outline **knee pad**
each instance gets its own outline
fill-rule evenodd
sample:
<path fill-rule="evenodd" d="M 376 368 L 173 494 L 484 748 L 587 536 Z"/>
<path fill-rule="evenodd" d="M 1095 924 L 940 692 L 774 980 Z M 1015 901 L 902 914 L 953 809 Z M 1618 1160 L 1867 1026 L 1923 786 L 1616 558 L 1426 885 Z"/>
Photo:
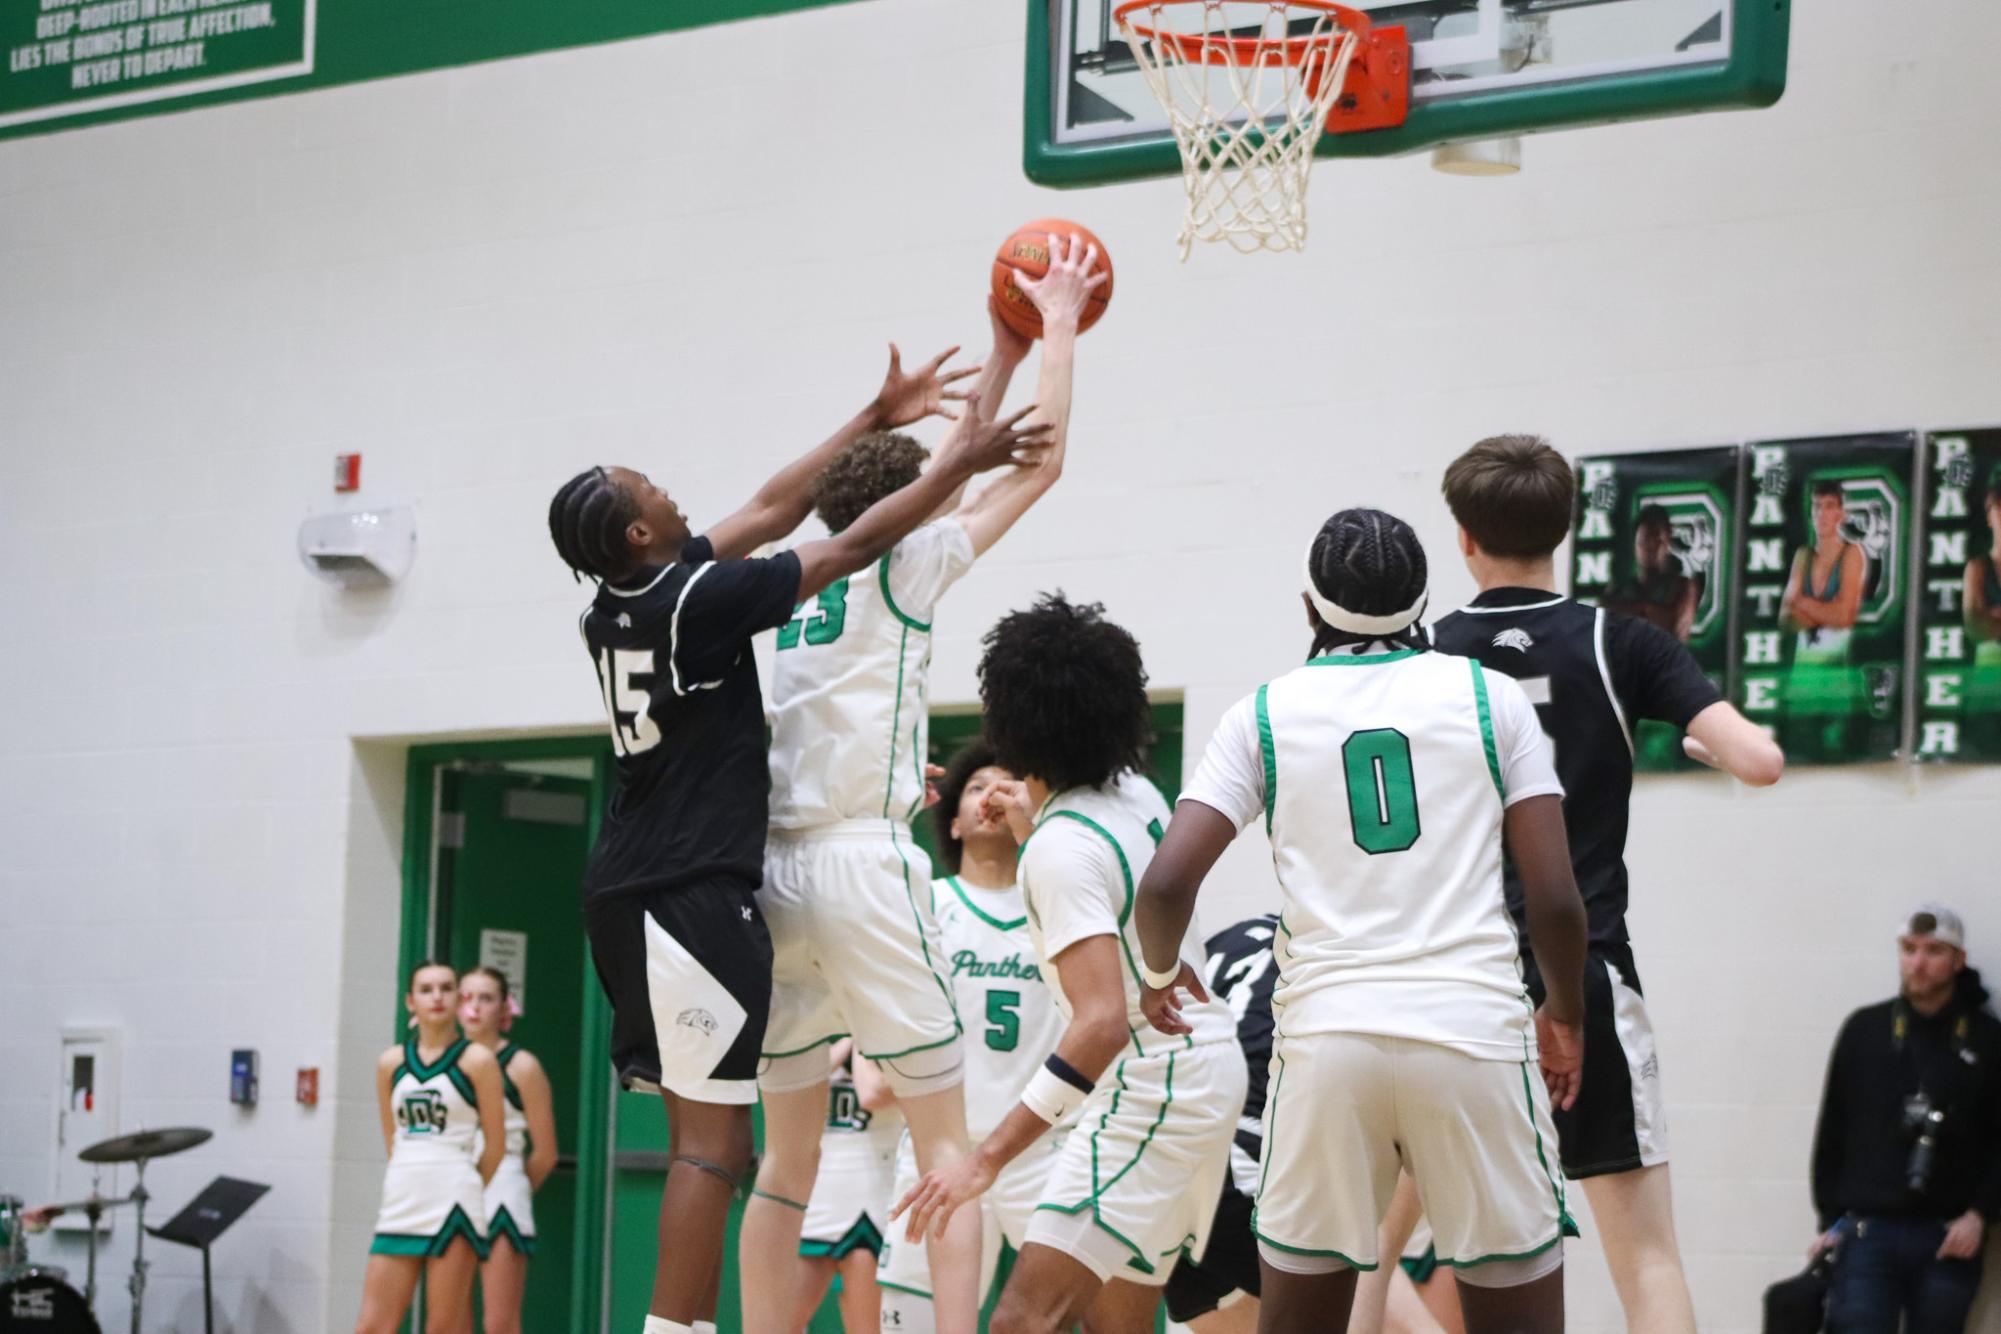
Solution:
<path fill-rule="evenodd" d="M 1561 1268 L 1563 1260 L 1561 1241 L 1537 1255 L 1521 1259 L 1491 1261 L 1464 1267 L 1455 1267 L 1453 1273 L 1459 1283 L 1481 1288 L 1496 1289 L 1516 1287 L 1545 1277 Z"/>
<path fill-rule="evenodd" d="M 1345 1260 L 1335 1255 L 1309 1255 L 1279 1249 L 1261 1240 L 1258 1245 L 1259 1256 L 1264 1262 L 1282 1273 L 1304 1276 L 1319 1276 L 1337 1272 L 1353 1267 Z"/>
<path fill-rule="evenodd" d="M 946 1090 L 962 1084 L 964 1079 L 964 1058 L 960 1039 L 956 1037 L 942 1044 L 897 1056 L 883 1058 L 871 1057 L 898 1098 L 915 1097 Z"/>

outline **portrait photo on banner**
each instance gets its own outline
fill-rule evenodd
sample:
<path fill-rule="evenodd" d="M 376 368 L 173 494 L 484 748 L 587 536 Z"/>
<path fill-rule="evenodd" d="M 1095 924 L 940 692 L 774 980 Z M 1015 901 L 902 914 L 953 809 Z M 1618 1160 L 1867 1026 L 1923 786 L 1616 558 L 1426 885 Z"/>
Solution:
<path fill-rule="evenodd" d="M 1573 595 L 1581 601 L 1649 621 L 1685 644 L 1713 683 L 1728 695 L 1731 684 L 1738 516 L 1743 450 L 1728 446 L 1585 457 L 1578 461 L 1579 497 L 1574 544 Z M 1682 751 L 1680 730 L 1665 723 L 1641 720 L 1634 729 L 1635 765 L 1640 771 L 1661 772 L 1700 767 Z"/>
<path fill-rule="evenodd" d="M 1907 622 L 1913 579 L 1910 550 L 1917 448 L 1915 432 L 1885 432 L 1749 444 L 1746 513 L 1738 576 L 1740 660 L 1737 700 L 1749 718 L 1773 729 L 1791 764 L 1823 765 L 1885 761 L 1899 755 L 1905 730 Z"/>

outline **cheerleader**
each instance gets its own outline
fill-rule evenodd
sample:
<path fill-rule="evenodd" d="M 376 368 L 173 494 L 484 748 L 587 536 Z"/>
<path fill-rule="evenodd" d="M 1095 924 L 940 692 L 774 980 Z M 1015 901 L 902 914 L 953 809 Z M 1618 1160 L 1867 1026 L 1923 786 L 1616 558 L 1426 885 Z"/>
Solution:
<path fill-rule="evenodd" d="M 506 1038 L 502 1030 L 511 1017 L 509 984 L 503 974 L 484 965 L 467 971 L 460 982 L 460 1023 L 472 1044 L 494 1052 L 503 1089 L 504 1155 L 485 1189 L 487 1252 L 480 1269 L 485 1334 L 519 1334 L 527 1264 L 534 1252 L 536 1231 L 531 1198 L 555 1166 L 558 1152 L 552 1094 L 547 1076 L 536 1057 Z"/>
<path fill-rule="evenodd" d="M 426 1279 L 425 1334 L 457 1334 L 470 1314 L 472 1279 L 486 1248 L 484 1186 L 498 1168 L 504 1146 L 501 1072 L 493 1054 L 457 1032 L 458 978 L 451 966 L 425 961 L 412 970 L 405 1002 L 413 1028 L 403 1045 L 386 1051 L 378 1062 L 377 1081 L 382 1132 L 389 1155 L 381 1206 L 367 1268 L 357 1334 L 397 1334 L 421 1276 Z"/>

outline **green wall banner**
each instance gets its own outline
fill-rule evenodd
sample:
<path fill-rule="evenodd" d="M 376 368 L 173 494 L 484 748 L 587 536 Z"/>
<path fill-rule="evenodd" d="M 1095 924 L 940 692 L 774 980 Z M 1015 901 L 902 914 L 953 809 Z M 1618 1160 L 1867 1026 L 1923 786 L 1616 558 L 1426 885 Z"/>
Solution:
<path fill-rule="evenodd" d="M 1749 447 L 1748 512 L 1739 568 L 1740 706 L 1751 719 L 1773 728 L 1791 763 L 1840 764 L 1892 759 L 1902 746 L 1905 720 L 1907 624 L 1915 578 L 1910 568 L 1916 441 L 1912 432 L 1755 443 Z"/>
<path fill-rule="evenodd" d="M 845 0 L 459 0 L 0 0 L 0 138 L 220 102 L 343 84 L 834 4 Z"/>
<path fill-rule="evenodd" d="M 1922 538 L 1916 754 L 1923 761 L 2001 762 L 2001 428 L 1933 432 L 1928 438 L 1926 508 Z"/>
<path fill-rule="evenodd" d="M 1719 447 L 1589 457 L 1578 460 L 1580 499 L 1574 544 L 1573 595 L 1580 600 L 1647 620 L 1684 642 L 1713 683 L 1728 694 L 1732 656 L 1741 451 L 1736 445 Z M 1666 771 L 1697 767 L 1682 751 L 1680 729 L 1643 719 L 1634 731 L 1635 767 L 1642 771 Z"/>

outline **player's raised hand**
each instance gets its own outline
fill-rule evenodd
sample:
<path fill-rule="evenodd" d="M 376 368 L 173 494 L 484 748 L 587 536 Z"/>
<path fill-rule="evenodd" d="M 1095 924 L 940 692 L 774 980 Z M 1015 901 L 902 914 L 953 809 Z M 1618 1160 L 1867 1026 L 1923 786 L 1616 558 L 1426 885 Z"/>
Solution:
<path fill-rule="evenodd" d="M 1164 989 L 1156 989 L 1141 982 L 1141 1008 L 1151 1026 L 1167 1036 L 1180 1036 L 1192 1034 L 1192 1028 L 1182 1015 L 1180 992 L 1185 989 L 1200 1001 L 1209 1001 L 1209 995 L 1201 977 L 1191 965 L 1183 960 L 1174 983 Z"/>
<path fill-rule="evenodd" d="M 946 777 L 947 771 L 943 766 L 927 763 L 924 768 L 924 808 L 928 809 L 936 805 L 943 798 L 937 785 L 939 781 Z"/>
<path fill-rule="evenodd" d="M 995 783 L 984 793 L 979 811 L 980 817 L 989 823 L 1006 826 L 1018 844 L 1026 841 L 1034 827 L 1034 809 L 1025 783 L 1018 780 L 1002 780 Z"/>
<path fill-rule="evenodd" d="M 912 424 L 932 415 L 958 421 L 958 415 L 947 407 L 947 403 L 967 401 L 969 393 L 948 387 L 978 373 L 982 368 L 977 365 L 941 373 L 943 364 L 960 351 L 959 346 L 950 347 L 914 371 L 906 373 L 902 368 L 899 348 L 892 342 L 888 372 L 872 407 L 880 429 L 891 429 Z"/>
<path fill-rule="evenodd" d="M 997 1173 L 986 1164 L 983 1154 L 973 1152 L 929 1173 L 893 1207 L 890 1216 L 892 1221 L 908 1213 L 905 1235 L 906 1241 L 914 1243 L 926 1238 L 942 1236 L 954 1212 L 962 1205 L 978 1197 L 992 1185 Z"/>
<path fill-rule="evenodd" d="M 1098 259 L 1097 246 L 1073 234 L 1050 233 L 1049 238 L 1049 260 L 1046 274 L 1038 280 L 1017 271 L 1013 281 L 1041 311 L 1045 330 L 1053 323 L 1075 327 L 1092 292 L 1109 279 L 1108 271 L 1091 272 Z"/>
<path fill-rule="evenodd" d="M 1539 1049 L 1539 1061 L 1554 1111 L 1569 1110 L 1575 1102 L 1581 1087 L 1584 1038 L 1581 1026 L 1555 1020 L 1544 1007 L 1536 1009 L 1534 1017 Z"/>
<path fill-rule="evenodd" d="M 939 453 L 940 462 L 969 462 L 973 472 L 984 472 L 1011 463 L 1032 464 L 1038 461 L 1038 450 L 1049 443 L 1053 426 L 1045 421 L 1023 426 L 1024 419 L 1037 410 L 1033 404 L 1007 418 L 996 421 L 985 420 L 980 411 L 980 395 L 975 391 L 967 395 L 968 410 L 942 444 Z"/>

